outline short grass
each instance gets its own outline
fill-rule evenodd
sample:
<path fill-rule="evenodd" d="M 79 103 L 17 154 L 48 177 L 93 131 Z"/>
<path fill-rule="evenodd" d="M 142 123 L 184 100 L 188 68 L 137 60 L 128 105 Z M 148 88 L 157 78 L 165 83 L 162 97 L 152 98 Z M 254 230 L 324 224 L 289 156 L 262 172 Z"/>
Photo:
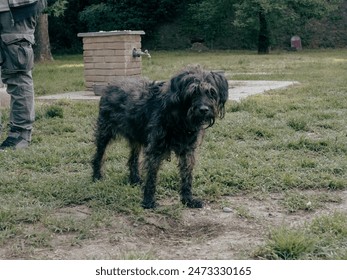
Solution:
<path fill-rule="evenodd" d="M 36 65 L 34 71 L 35 93 L 38 96 L 44 95 L 61 93 L 65 92 L 74 91 L 84 90 L 83 66 L 83 59 L 81 55 L 71 55 L 69 56 L 59 56 L 55 57 L 54 61 L 43 63 Z"/>
<path fill-rule="evenodd" d="M 257 249 L 254 254 L 254 257 L 262 259 L 284 259 L 288 260 L 307 259 L 347 259 L 347 245 L 346 241 L 347 231 L 347 216 L 340 213 L 334 213 L 330 215 L 326 215 L 316 218 L 310 223 L 297 228 L 293 228 L 286 225 L 279 228 L 273 229 L 270 233 L 266 244 Z"/>
<path fill-rule="evenodd" d="M 199 150 L 194 179 L 194 193 L 206 200 L 216 204 L 224 196 L 239 194 L 266 194 L 270 192 L 284 192 L 282 208 L 289 213 L 300 211 L 313 211 L 331 200 L 338 202 L 338 192 L 347 189 L 347 78 L 347 50 L 331 50 L 327 51 L 308 51 L 293 53 L 277 53 L 265 56 L 259 56 L 252 52 L 210 52 L 204 53 L 182 52 L 151 52 L 152 60 L 143 59 L 143 74 L 153 79 L 165 80 L 185 65 L 199 63 L 210 69 L 224 70 L 229 79 L 286 80 L 296 80 L 302 84 L 283 90 L 275 90 L 237 102 L 228 102 L 226 117 L 207 131 L 203 145 Z M 94 151 L 93 132 L 98 109 L 96 103 L 59 101 L 52 104 L 38 103 L 36 107 L 36 121 L 31 149 L 0 153 L 0 245 L 16 244 L 15 240 L 21 240 L 30 248 L 51 246 L 51 234 L 78 233 L 76 240 L 90 238 L 93 231 L 101 222 L 105 224 L 110 216 L 121 212 L 138 221 L 147 213 L 140 207 L 141 189 L 128 185 L 126 164 L 128 153 L 127 145 L 124 141 L 109 148 L 105 163 L 105 180 L 92 184 L 90 160 Z M 258 256 L 265 258 L 346 258 L 346 251 L 337 248 L 346 245 L 346 228 L 337 229 L 338 235 L 331 234 L 330 219 L 322 217 L 301 229 L 281 229 L 270 233 L 268 243 Z M 83 90 L 83 65 L 82 56 L 62 56 L 49 63 L 38 64 L 34 71 L 35 87 L 37 95 Z M 178 184 L 177 163 L 174 158 L 171 162 L 165 162 L 159 176 L 158 200 L 169 200 L 177 206 L 158 210 L 159 214 L 180 219 L 181 208 L 178 197 Z M 60 208 L 84 205 L 91 209 L 92 214 L 78 221 L 68 217 L 58 217 L 54 215 Z M 328 190 L 332 193 L 329 199 L 301 193 L 307 190 Z M 345 222 L 338 212 L 332 218 L 338 228 Z M 8 110 L 4 110 L 2 120 L 5 125 L 8 120 Z M 22 247 L 13 245 L 13 256 Z M 237 210 L 242 216 L 247 215 L 241 208 Z M 295 244 L 281 244 L 291 242 L 300 242 Z M 275 246 L 290 246 L 283 249 Z"/>

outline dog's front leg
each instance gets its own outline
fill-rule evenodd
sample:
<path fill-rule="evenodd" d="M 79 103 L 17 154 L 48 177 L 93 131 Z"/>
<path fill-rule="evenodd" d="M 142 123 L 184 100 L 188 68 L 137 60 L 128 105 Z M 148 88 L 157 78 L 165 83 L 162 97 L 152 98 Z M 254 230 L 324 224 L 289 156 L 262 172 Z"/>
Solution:
<path fill-rule="evenodd" d="M 144 196 L 142 204 L 143 208 L 147 209 L 151 209 L 156 208 L 157 205 L 155 199 L 156 186 L 157 176 L 160 166 L 162 160 L 162 156 L 157 153 L 155 153 L 147 151 L 146 153 L 145 151 L 145 167 L 147 171 L 147 176 L 144 188 Z"/>
<path fill-rule="evenodd" d="M 195 164 L 195 160 L 194 151 L 189 151 L 189 152 L 179 155 L 179 166 L 181 178 L 181 200 L 183 204 L 191 208 L 202 208 L 203 206 L 203 202 L 199 199 L 197 199 L 193 198 L 191 188 L 192 190 L 192 177 L 193 169 Z"/>
<path fill-rule="evenodd" d="M 131 143 L 131 149 L 130 156 L 128 162 L 129 169 L 130 173 L 129 177 L 130 179 L 130 183 L 133 184 L 140 184 L 141 182 L 140 174 L 139 169 L 139 158 L 141 150 L 141 146 L 140 145 L 135 143 Z"/>

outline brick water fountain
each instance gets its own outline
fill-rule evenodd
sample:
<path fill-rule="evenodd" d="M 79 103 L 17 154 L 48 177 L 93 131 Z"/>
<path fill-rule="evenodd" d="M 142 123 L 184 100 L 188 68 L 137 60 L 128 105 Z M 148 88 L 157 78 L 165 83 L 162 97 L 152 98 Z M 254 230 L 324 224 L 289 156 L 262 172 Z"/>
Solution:
<path fill-rule="evenodd" d="M 142 52 L 141 49 L 141 35 L 145 35 L 145 31 L 113 31 L 105 32 L 102 31 L 98 32 L 79 33 L 78 36 L 83 38 L 83 48 L 84 70 L 85 84 L 86 90 L 90 91 L 92 90 L 97 94 L 99 88 L 105 86 L 118 77 L 127 77 L 131 76 L 136 77 L 141 76 L 142 62 L 142 56 L 145 55 L 150 57 L 148 51 Z"/>

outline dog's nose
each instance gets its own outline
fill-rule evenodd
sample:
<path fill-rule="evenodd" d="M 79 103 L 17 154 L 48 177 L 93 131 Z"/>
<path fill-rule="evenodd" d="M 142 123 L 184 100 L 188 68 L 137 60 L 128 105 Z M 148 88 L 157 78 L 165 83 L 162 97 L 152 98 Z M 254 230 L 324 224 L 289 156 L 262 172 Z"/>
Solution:
<path fill-rule="evenodd" d="M 199 110 L 201 114 L 205 114 L 209 112 L 209 110 L 208 106 L 204 105 L 202 105 L 199 109 Z"/>

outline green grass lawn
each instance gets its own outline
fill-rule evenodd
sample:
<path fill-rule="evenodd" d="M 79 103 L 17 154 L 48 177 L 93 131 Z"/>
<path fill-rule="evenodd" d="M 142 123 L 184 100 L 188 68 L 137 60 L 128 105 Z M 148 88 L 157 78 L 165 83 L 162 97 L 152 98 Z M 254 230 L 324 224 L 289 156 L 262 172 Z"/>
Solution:
<path fill-rule="evenodd" d="M 314 211 L 324 206 L 327 201 L 338 201 L 339 193 L 347 188 L 347 50 L 285 52 L 262 56 L 249 52 L 151 52 L 152 60 L 143 59 L 143 75 L 156 80 L 167 79 L 185 65 L 199 63 L 207 68 L 224 70 L 229 80 L 299 80 L 300 85 L 281 90 L 275 90 L 237 102 L 228 102 L 226 117 L 207 130 L 203 145 L 198 152 L 198 162 L 194 174 L 194 193 L 207 201 L 219 205 L 225 196 L 242 195 L 265 196 L 270 193 L 282 193 L 286 195 L 281 205 L 286 212 Z M 22 239 L 33 248 L 50 247 L 52 233 L 75 232 L 79 239 L 89 239 L 92 230 L 108 220 L 108 215 L 125 214 L 140 221 L 148 213 L 140 207 L 141 190 L 128 184 L 126 166 L 128 151 L 125 141 L 110 147 L 105 163 L 105 180 L 92 184 L 90 161 L 94 151 L 93 132 L 98 110 L 96 103 L 58 101 L 53 104 L 36 103 L 36 120 L 31 149 L 0 153 L 0 245 L 7 245 L 17 239 Z M 343 229 L 326 233 L 326 229 L 331 226 L 323 217 L 304 227 L 273 232 L 269 236 L 266 244 L 250 257 L 275 258 L 346 258 L 347 231 L 345 225 L 346 217 L 338 213 L 334 215 L 335 226 Z M 35 65 L 34 76 L 36 95 L 41 95 L 83 90 L 83 63 L 81 55 L 56 57 L 54 62 Z M 175 198 L 176 208 L 158 210 L 158 214 L 181 220 L 182 207 L 179 203 L 177 161 L 163 163 L 158 182 L 158 201 Z M 88 218 L 80 222 L 58 219 L 51 214 L 65 206 L 85 205 L 93 211 Z M 304 190 L 330 190 L 328 197 L 312 196 L 309 210 L 302 200 Z M 301 241 L 306 247 L 297 244 L 288 248 L 282 243 Z M 333 248 L 337 253 L 322 254 L 323 248 Z M 3 110 L 3 125 L 8 121 L 8 110 Z M 28 235 L 26 231 L 29 224 L 35 229 Z M 309 245 L 305 239 L 314 240 Z"/>

